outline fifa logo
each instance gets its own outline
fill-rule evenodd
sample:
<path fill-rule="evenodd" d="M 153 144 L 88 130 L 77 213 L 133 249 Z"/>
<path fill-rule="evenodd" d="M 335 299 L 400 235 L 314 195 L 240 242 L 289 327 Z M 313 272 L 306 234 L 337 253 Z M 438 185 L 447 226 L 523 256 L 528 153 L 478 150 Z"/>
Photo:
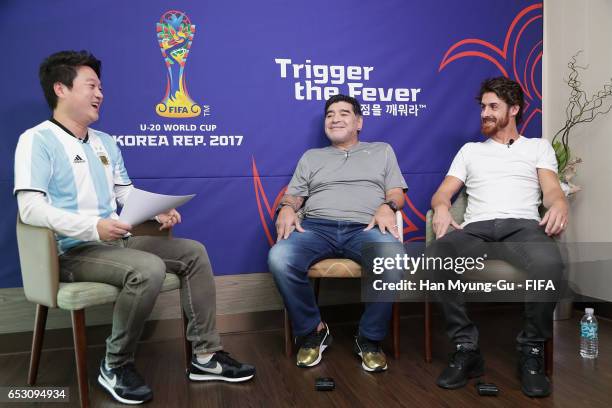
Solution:
<path fill-rule="evenodd" d="M 180 118 L 197 117 L 201 112 L 202 108 L 191 99 L 186 86 L 185 68 L 195 31 L 195 27 L 186 14 L 180 11 L 170 10 L 163 14 L 156 26 L 158 41 L 167 70 L 167 84 L 164 98 L 156 107 L 156 113 L 163 117 Z"/>

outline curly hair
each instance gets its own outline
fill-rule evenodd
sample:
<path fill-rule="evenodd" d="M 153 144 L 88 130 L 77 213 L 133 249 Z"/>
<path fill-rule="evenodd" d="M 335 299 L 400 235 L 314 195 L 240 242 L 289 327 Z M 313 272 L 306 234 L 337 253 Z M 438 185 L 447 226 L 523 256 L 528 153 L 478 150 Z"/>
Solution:
<path fill-rule="evenodd" d="M 503 76 L 501 77 L 489 78 L 482 82 L 480 90 L 476 100 L 481 103 L 483 94 L 490 92 L 495 93 L 496 95 L 510 106 L 519 105 L 519 110 L 515 117 L 517 125 L 521 122 L 522 118 L 524 103 L 524 96 L 523 91 L 519 83 Z"/>
<path fill-rule="evenodd" d="M 328 107 L 333 104 L 339 102 L 346 102 L 352 105 L 354 114 L 357 116 L 362 116 L 362 112 L 360 103 L 357 99 L 343 94 L 339 94 L 330 97 L 326 102 L 325 107 L 324 114 L 327 114 Z"/>

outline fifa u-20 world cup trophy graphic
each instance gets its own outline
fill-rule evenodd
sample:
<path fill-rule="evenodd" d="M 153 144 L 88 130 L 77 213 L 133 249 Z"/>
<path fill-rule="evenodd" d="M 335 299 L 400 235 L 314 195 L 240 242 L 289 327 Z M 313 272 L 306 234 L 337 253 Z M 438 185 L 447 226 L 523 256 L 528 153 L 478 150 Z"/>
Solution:
<path fill-rule="evenodd" d="M 167 84 L 164 98 L 156 107 L 157 114 L 163 117 L 180 118 L 195 117 L 201 113 L 201 107 L 192 100 L 187 90 L 184 70 L 195 32 L 195 27 L 186 14 L 180 11 L 172 10 L 162 14 L 160 21 L 156 26 L 158 40 L 167 70 Z"/>

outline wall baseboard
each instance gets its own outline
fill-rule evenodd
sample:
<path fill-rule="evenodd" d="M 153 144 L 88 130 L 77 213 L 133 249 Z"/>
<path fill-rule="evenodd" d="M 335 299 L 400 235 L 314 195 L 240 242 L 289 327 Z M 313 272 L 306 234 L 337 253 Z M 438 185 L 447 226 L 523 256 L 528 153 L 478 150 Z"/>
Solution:
<path fill-rule="evenodd" d="M 217 316 L 283 309 L 283 303 L 274 283 L 270 273 L 253 273 L 247 274 L 219 276 L 215 277 L 217 305 Z M 27 300 L 24 295 L 23 288 L 6 288 L 0 290 L 0 334 L 32 331 L 34 326 L 35 305 Z M 356 303 L 360 302 L 360 279 L 330 279 L 321 284 L 320 305 Z M 180 319 L 179 294 L 177 290 L 160 294 L 149 320 Z M 94 326 L 112 323 L 112 304 L 107 304 L 86 309 L 86 321 L 88 326 Z M 66 328 L 71 327 L 70 313 L 57 309 L 49 309 L 47 329 Z"/>

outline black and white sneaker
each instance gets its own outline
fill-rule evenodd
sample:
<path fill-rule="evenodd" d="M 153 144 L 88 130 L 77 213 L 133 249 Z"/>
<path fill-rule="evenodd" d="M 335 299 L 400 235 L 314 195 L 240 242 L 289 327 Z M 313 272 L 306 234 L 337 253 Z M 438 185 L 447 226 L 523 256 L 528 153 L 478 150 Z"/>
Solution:
<path fill-rule="evenodd" d="M 140 404 L 152 399 L 153 394 L 150 388 L 146 384 L 131 362 L 116 368 L 106 369 L 105 359 L 101 359 L 100 372 L 98 379 L 99 384 L 107 391 L 118 401 L 125 404 Z"/>
<path fill-rule="evenodd" d="M 518 369 L 521 382 L 521 388 L 524 394 L 530 397 L 546 397 L 550 395 L 551 391 L 551 384 L 549 378 L 545 375 L 544 344 L 535 344 L 533 345 L 524 345 L 519 347 L 519 362 Z"/>
<path fill-rule="evenodd" d="M 217 380 L 231 382 L 240 382 L 250 380 L 255 375 L 255 367 L 251 365 L 241 363 L 230 357 L 228 353 L 224 351 L 216 351 L 213 355 L 208 363 L 203 364 L 199 363 L 195 354 L 192 359 L 188 375 L 190 380 L 197 381 L 212 381 Z"/>

